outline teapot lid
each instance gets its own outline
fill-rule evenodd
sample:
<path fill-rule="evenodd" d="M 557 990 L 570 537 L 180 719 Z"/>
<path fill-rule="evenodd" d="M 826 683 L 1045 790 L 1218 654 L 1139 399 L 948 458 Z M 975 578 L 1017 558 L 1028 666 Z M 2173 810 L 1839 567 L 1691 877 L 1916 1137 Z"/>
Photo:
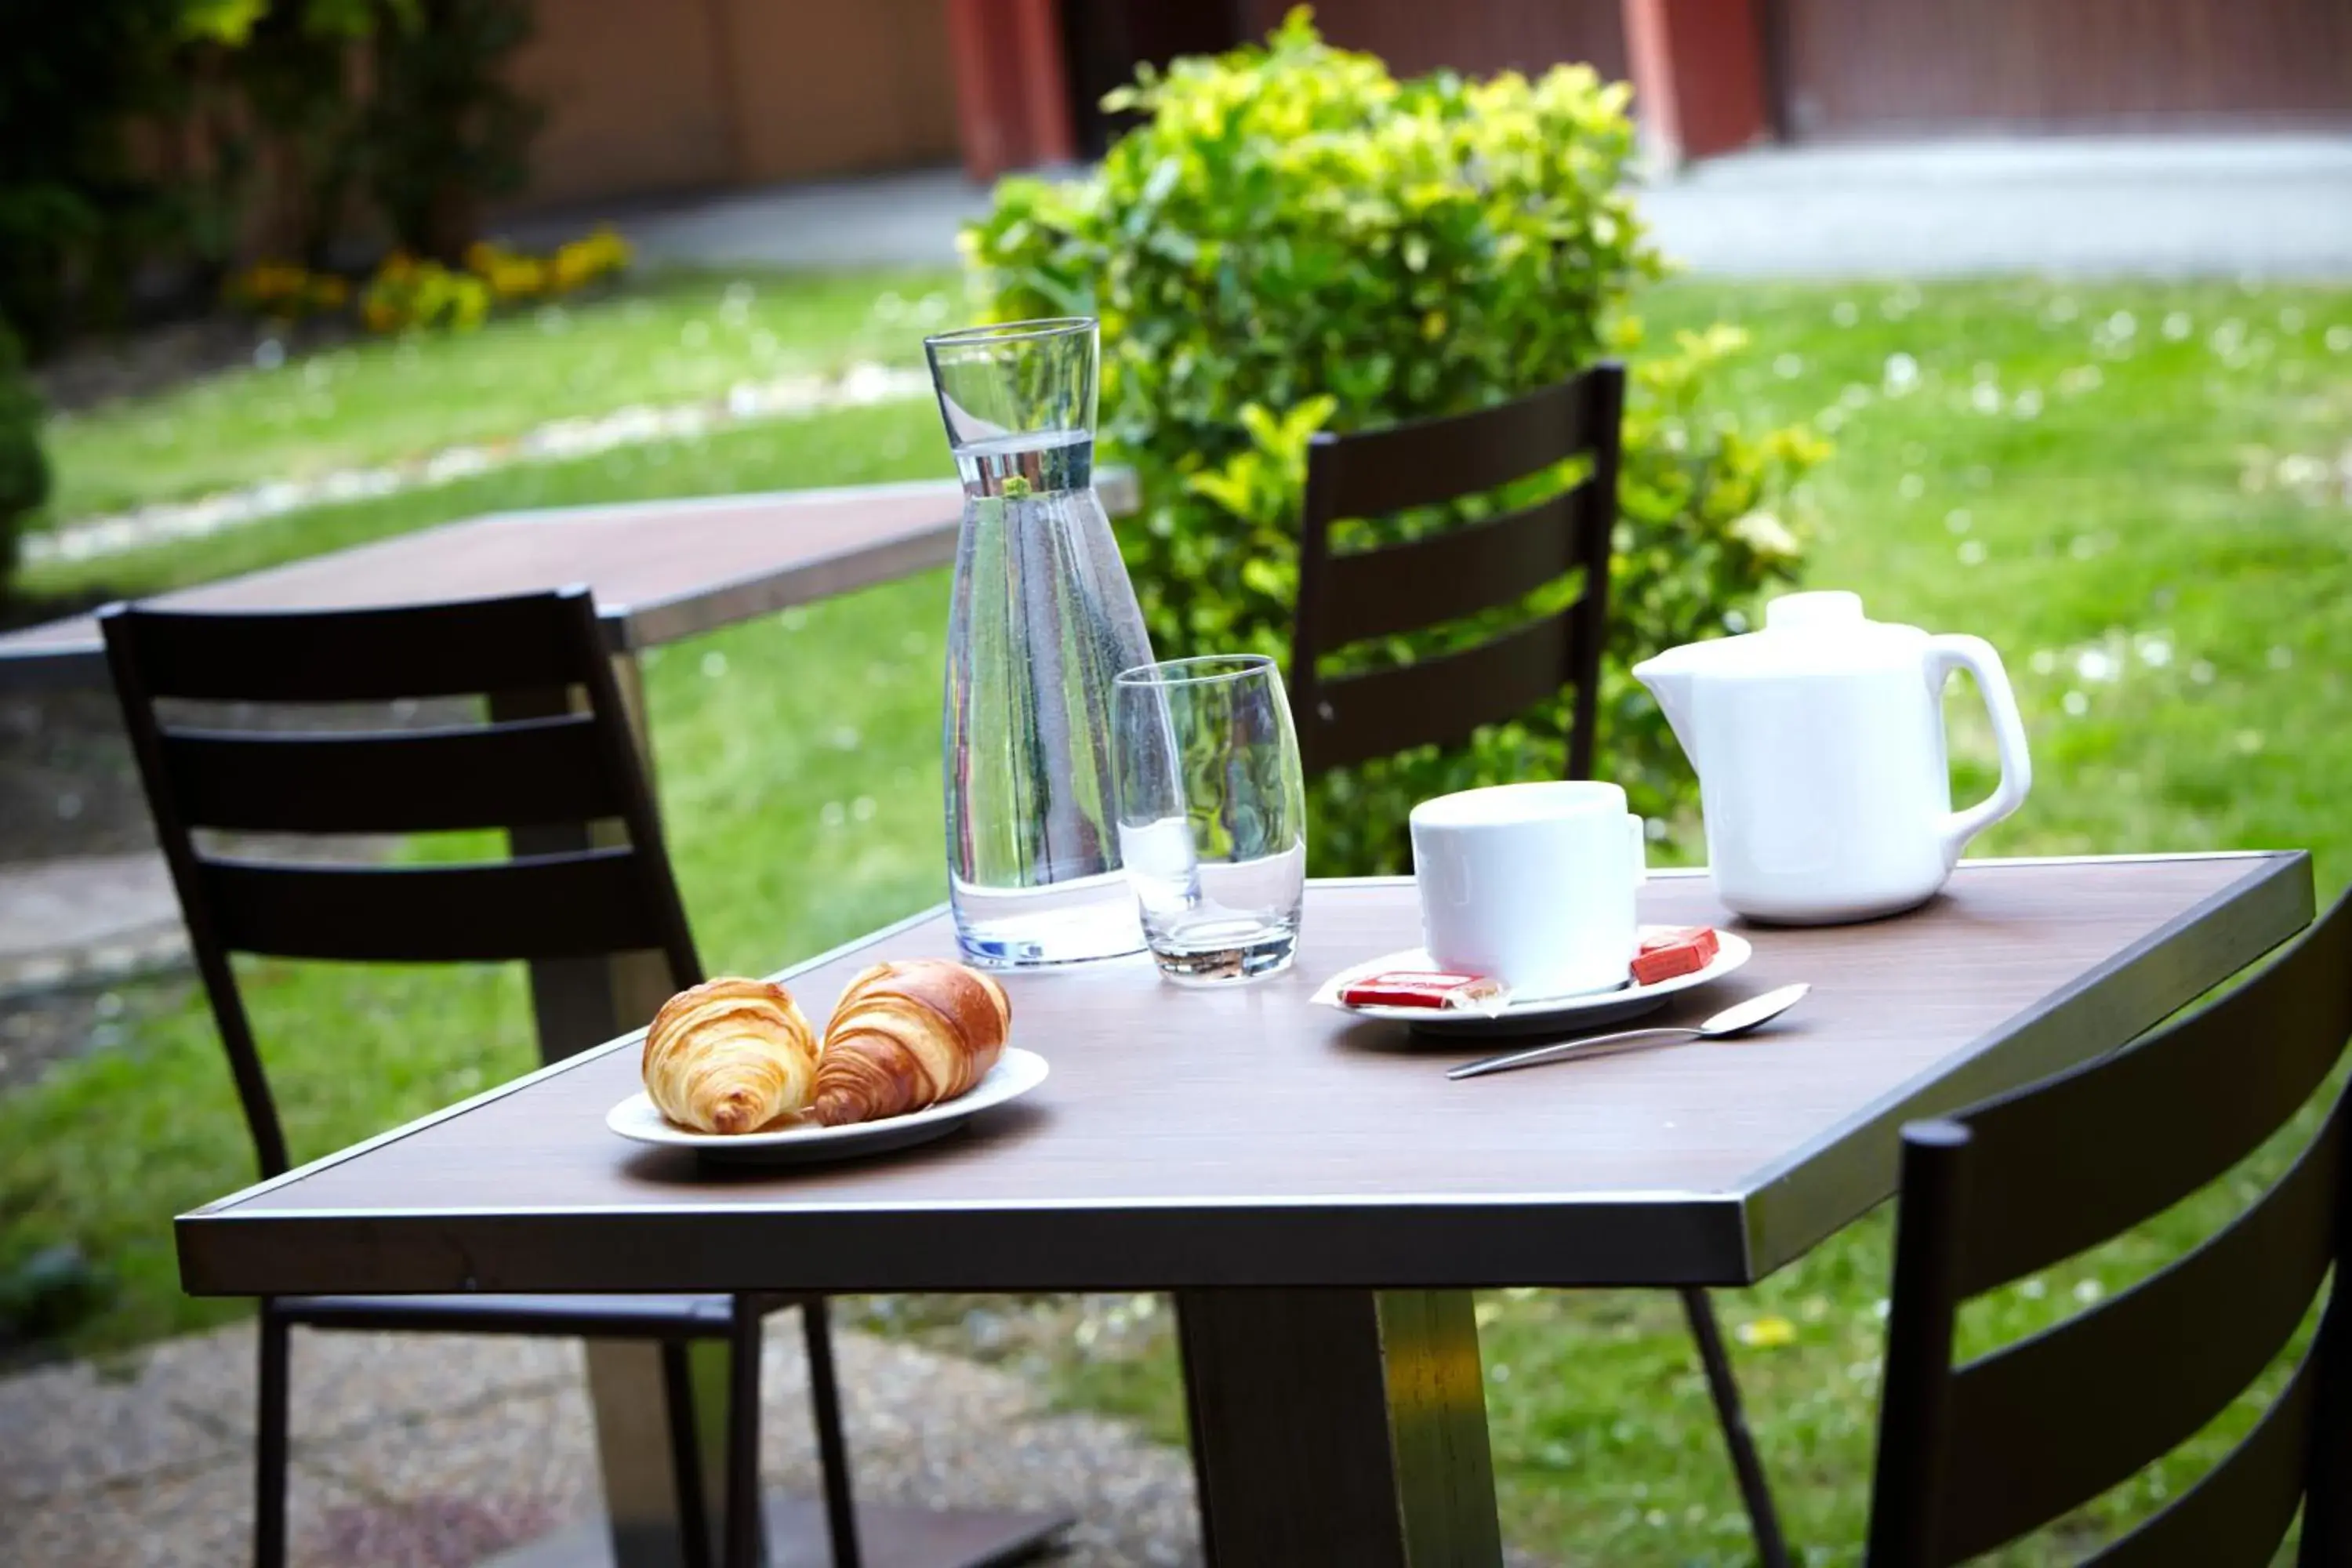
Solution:
<path fill-rule="evenodd" d="M 1734 637 L 1683 645 L 1634 668 L 1635 677 L 1648 680 L 1682 675 L 1719 675 L 1738 678 L 1833 675 L 1891 668 L 1916 667 L 1927 636 L 1916 626 L 1870 620 L 1857 594 L 1844 591 L 1811 591 L 1781 595 L 1767 602 L 1762 628 Z"/>
<path fill-rule="evenodd" d="M 1769 600 L 1765 606 L 1765 629 L 1797 631 L 1853 627 L 1866 622 L 1860 595 L 1841 589 L 1785 594 Z"/>
<path fill-rule="evenodd" d="M 1809 591 L 1780 595 L 1767 602 L 1762 628 L 1727 637 L 1705 640 L 1671 648 L 1634 667 L 1633 675 L 1648 683 L 1693 676 L 1745 677 L 1848 674 L 1881 668 L 1916 667 L 1928 637 L 1916 626 L 1870 620 L 1857 594 L 1847 591 Z"/>
<path fill-rule="evenodd" d="M 1809 591 L 1780 595 L 1766 603 L 1763 628 L 1722 646 L 1738 645 L 1732 658 L 1740 672 L 1761 674 L 1825 674 L 1913 665 L 1920 657 L 1926 634 L 1913 626 L 1873 620 L 1866 616 L 1860 595 L 1848 591 Z"/>

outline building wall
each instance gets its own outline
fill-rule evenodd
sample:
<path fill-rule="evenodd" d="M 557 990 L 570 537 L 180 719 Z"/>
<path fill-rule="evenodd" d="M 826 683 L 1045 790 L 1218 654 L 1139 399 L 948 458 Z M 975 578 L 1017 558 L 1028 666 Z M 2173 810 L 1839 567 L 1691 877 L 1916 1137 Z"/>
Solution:
<path fill-rule="evenodd" d="M 515 64 L 517 85 L 544 106 L 548 116 L 533 147 L 530 205 L 550 205 L 728 183 L 733 155 L 725 101 L 712 82 L 719 56 L 709 0 L 538 0 L 536 34 Z"/>
<path fill-rule="evenodd" d="M 950 162 L 958 156 L 957 116 L 944 0 L 838 0 L 832 4 L 796 0 L 725 0 L 731 91 L 739 114 L 740 178 L 756 182 Z"/>
<path fill-rule="evenodd" d="M 1007 6 L 973 0 L 539 0 L 539 35 L 518 65 L 518 79 L 549 107 L 526 206 L 948 163 L 961 151 L 948 6 L 962 2 L 1003 41 Z M 2352 125 L 2352 0 L 1747 0 L 1760 22 L 1755 89 L 1799 139 L 1963 131 L 2259 121 Z M 1584 60 L 1612 79 L 1630 72 L 1626 0 L 1318 0 L 1317 20 L 1333 42 L 1381 54 L 1402 77 L 1444 66 L 1475 74 Z M 1229 0 L 1228 25 L 1259 34 L 1277 24 L 1292 0 Z M 1721 97 L 1696 79 L 1685 119 Z M 982 140 L 1013 105 L 976 108 Z M 1034 0 L 1040 5 L 1118 9 L 1111 0 Z M 1668 22 L 1694 14 L 1677 0 L 1653 6 Z M 1736 135 L 1692 145 L 1699 153 L 1738 142 Z"/>
<path fill-rule="evenodd" d="M 1774 6 L 1786 78 L 1784 113 L 1790 132 L 1801 139 L 1978 129 L 2090 129 L 2247 122 L 2352 124 L 2352 0 L 1779 0 Z"/>
<path fill-rule="evenodd" d="M 539 0 L 536 35 L 516 64 L 517 79 L 549 112 L 534 151 L 532 187 L 521 205 L 553 205 L 678 190 L 818 176 L 950 161 L 959 150 L 944 0 L 852 0 L 833 5 L 797 0 Z"/>
<path fill-rule="evenodd" d="M 1532 74 L 1560 62 L 1589 62 L 1607 79 L 1622 79 L 1628 69 L 1622 0 L 1317 0 L 1314 18 L 1326 37 L 1338 46 L 1378 54 L 1400 79 L 1446 67 L 1474 76 L 1511 68 Z M 1244 0 L 1244 19 L 1254 34 L 1262 35 L 1277 25 L 1296 0 Z"/>

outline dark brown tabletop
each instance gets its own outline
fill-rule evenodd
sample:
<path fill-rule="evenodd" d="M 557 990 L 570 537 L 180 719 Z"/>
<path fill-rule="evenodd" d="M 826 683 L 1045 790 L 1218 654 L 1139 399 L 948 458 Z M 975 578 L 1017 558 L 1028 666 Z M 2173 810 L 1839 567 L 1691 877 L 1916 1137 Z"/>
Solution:
<path fill-rule="evenodd" d="M 1747 929 L 1756 955 L 1737 975 L 1679 999 L 1658 1021 L 1691 1020 L 1758 991 L 1806 980 L 1812 995 L 1767 1034 L 1452 1083 L 1442 1068 L 1496 1047 L 1440 1046 L 1309 1004 L 1314 985 L 1341 967 L 1418 940 L 1408 881 L 1318 882 L 1309 894 L 1299 965 L 1289 975 L 1232 990 L 1167 986 L 1142 958 L 1009 975 L 1017 1042 L 1047 1057 L 1053 1074 L 1037 1091 L 935 1144 L 835 1166 L 746 1171 L 625 1142 L 603 1126 L 606 1110 L 638 1088 L 635 1038 L 621 1039 L 179 1220 L 183 1279 L 193 1292 L 740 1289 L 966 1290 L 1251 1286 L 1639 1285 L 1749 1282 L 1794 1258 L 1891 1191 L 1899 1123 L 2021 1082 L 2131 1037 L 2289 936 L 2313 913 L 2308 858 L 2279 854 L 1992 862 L 1966 866 L 1927 909 L 1870 924 L 1808 930 Z M 950 923 L 934 911 L 783 975 L 819 1018 L 852 973 L 877 958 L 953 952 Z M 1703 875 L 1664 873 L 1644 890 L 1645 921 L 1732 925 Z"/>
<path fill-rule="evenodd" d="M 656 646 L 794 605 L 817 600 L 952 561 L 961 510 L 961 491 L 954 480 L 499 513 L 417 531 L 159 596 L 155 602 L 178 607 L 227 610 L 344 608 L 484 597 L 585 584 L 593 590 L 616 651 Z M 84 615 L 0 635 L 0 689 L 103 687 L 108 678 L 95 620 Z M 1116 468 L 1103 472 L 1097 489 L 1114 516 L 1132 510 L 1137 501 L 1132 474 Z"/>

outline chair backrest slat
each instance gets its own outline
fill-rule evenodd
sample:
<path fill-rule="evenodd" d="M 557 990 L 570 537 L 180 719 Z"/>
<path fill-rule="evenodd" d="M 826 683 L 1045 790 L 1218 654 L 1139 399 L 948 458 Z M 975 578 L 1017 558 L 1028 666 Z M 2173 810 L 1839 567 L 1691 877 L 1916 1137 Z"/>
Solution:
<path fill-rule="evenodd" d="M 164 763 L 187 826 L 253 832 L 391 834 L 513 826 L 618 817 L 625 808 L 625 794 L 605 770 L 593 716 L 576 714 L 551 719 L 442 730 L 361 733 L 227 732 L 165 727 L 161 735 Z"/>
<path fill-rule="evenodd" d="M 1974 1230 L 1960 1242 L 1960 1289 L 1974 1295 L 2073 1255 L 2170 1206 L 2219 1176 L 2262 1144 L 2317 1089 L 2352 1033 L 2352 923 L 2320 928 L 2242 991 L 2167 1032 L 2160 1049 L 2133 1048 L 1971 1110 L 1967 1120 L 1973 1152 L 1970 1205 L 2011 1216 L 2005 1224 Z M 2080 1130 L 2101 1123 L 2129 1129 L 2127 1137 L 2085 1139 Z"/>
<path fill-rule="evenodd" d="M 1331 556 L 1322 607 L 1321 645 L 1328 649 L 1366 638 L 1426 627 L 1515 603 L 1538 588 L 1568 575 L 1580 565 L 1575 522 L 1582 491 L 1580 485 L 1506 515 L 1395 545 Z"/>
<path fill-rule="evenodd" d="M 2210 1183 L 2295 1121 L 2352 1042 L 2352 895 L 2346 896 L 2273 964 L 2210 1006 L 2113 1055 L 2008 1096 L 1906 1131 L 1892 1315 L 1868 1557 L 1872 1568 L 1937 1568 L 1977 1556 L 2082 1506 L 2185 1442 L 2243 1396 L 2295 1334 L 2333 1274 L 2318 1328 L 2286 1394 L 2272 1402 L 2257 1431 L 2171 1509 L 2095 1560 L 2126 1564 L 2264 1563 L 2301 1500 L 2305 1568 L 2352 1559 L 2352 1089 L 2336 1088 L 2288 1172 L 2186 1258 L 2045 1332 L 1955 1369 L 1951 1361 L 1956 1314 L 1961 1303 L 2020 1275 L 2111 1239 Z"/>
<path fill-rule="evenodd" d="M 2190 1254 L 2095 1310 L 1955 1371 L 1948 1415 L 1953 1458 L 1945 1476 L 1945 1548 L 1954 1559 L 1966 1559 L 2051 1521 L 2088 1498 L 2097 1496 L 2187 1440 L 2256 1378 L 2290 1340 L 2320 1288 L 2336 1252 L 2332 1221 L 2343 1180 L 2343 1128 L 2338 1120 L 2304 1151 L 2294 1169 L 2235 1221 Z"/>
<path fill-rule="evenodd" d="M 229 957 L 236 952 L 363 962 L 477 962 L 582 958 L 656 948 L 679 987 L 702 978 L 612 658 L 589 591 L 572 588 L 506 599 L 367 610 L 211 614 L 110 605 L 99 617 L 125 724 L 264 1177 L 289 1169 L 289 1149 Z M 265 862 L 244 850 L 211 857 L 197 850 L 194 832 L 401 833 L 495 826 L 536 853 L 481 864 L 397 866 Z M 163 698 L 239 704 L 364 703 L 439 697 L 487 697 L 503 722 L 401 731 L 236 730 L 229 721 L 167 729 L 154 709 Z M 625 847 L 586 849 L 606 820 L 625 832 Z"/>
<path fill-rule="evenodd" d="M 2187 1492 L 2131 1532 L 2086 1561 L 2086 1568 L 2177 1568 L 2183 1563 L 2203 1568 L 2268 1568 L 2305 1491 L 2303 1458 L 2312 1446 L 2321 1371 L 2315 1353 L 2306 1351 L 2285 1389 L 2244 1438 Z"/>
<path fill-rule="evenodd" d="M 662 946 L 662 934 L 646 904 L 631 849 L 613 847 L 476 865 L 392 867 L 254 864 L 230 859 L 200 858 L 202 885 L 216 913 L 220 940 L 234 951 L 287 958 L 412 963 L 503 962 L 597 955 Z"/>
<path fill-rule="evenodd" d="M 1326 517 L 1341 518 L 1385 514 L 1492 490 L 1613 440 L 1613 433 L 1598 428 L 1588 378 L 1601 372 L 1589 372 L 1501 404 L 1455 416 L 1406 422 L 1347 436 L 1319 437 L 1309 449 L 1309 486 L 1319 487 Z"/>
<path fill-rule="evenodd" d="M 360 702 L 556 687 L 579 681 L 582 670 L 573 646 L 573 600 L 587 602 L 584 589 L 560 593 L 383 609 L 228 614 L 140 608 L 118 631 L 153 682 L 148 696 L 238 702 Z"/>
<path fill-rule="evenodd" d="M 1449 743 L 1465 739 L 1479 726 L 1515 718 L 1560 688 L 1559 675 L 1570 645 L 1575 611 L 1573 605 L 1481 644 L 1444 656 L 1321 681 L 1317 688 L 1314 723 L 1300 733 L 1303 764 L 1309 773 L 1388 755 L 1417 744 Z"/>
<path fill-rule="evenodd" d="M 1305 766 L 1310 774 L 1422 744 L 1458 742 L 1478 725 L 1508 720 L 1572 687 L 1575 693 L 1565 771 L 1573 778 L 1589 773 L 1597 724 L 1599 670 L 1607 621 L 1609 559 L 1615 518 L 1624 376 L 1622 365 L 1601 363 L 1565 381 L 1491 408 L 1358 433 L 1317 436 L 1310 447 L 1300 542 L 1299 587 L 1287 687 Z M 1335 648 L 1362 639 L 1431 628 L 1517 602 L 1576 572 L 1582 575 L 1575 603 L 1473 649 L 1391 669 L 1326 678 L 1319 664 Z M 1585 457 L 1591 467 L 1578 484 L 1507 514 L 1405 542 L 1343 554 L 1331 550 L 1332 525 L 1340 519 L 1381 516 L 1482 494 Z M 1506 677 L 1509 702 L 1483 682 Z"/>

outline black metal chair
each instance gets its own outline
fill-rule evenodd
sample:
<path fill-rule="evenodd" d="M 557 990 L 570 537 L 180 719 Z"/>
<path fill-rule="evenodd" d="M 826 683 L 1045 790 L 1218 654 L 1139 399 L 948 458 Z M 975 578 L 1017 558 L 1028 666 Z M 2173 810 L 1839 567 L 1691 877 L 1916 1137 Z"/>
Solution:
<path fill-rule="evenodd" d="M 1347 435 L 1318 434 L 1310 445 L 1300 548 L 1299 589 L 1287 685 L 1305 770 L 1310 776 L 1424 744 L 1461 742 L 1478 727 L 1511 720 L 1573 688 L 1564 776 L 1589 778 L 1594 752 L 1600 668 L 1605 638 L 1625 379 L 1622 366 L 1604 362 L 1566 381 L 1487 409 Z M 1788 1559 L 1775 1505 L 1742 1410 L 1737 1384 L 1707 1293 L 1679 1291 L 1765 1568 L 1785 1568 Z M 1332 524 L 1343 519 L 1376 517 L 1489 492 L 1580 457 L 1591 460 L 1582 481 L 1530 506 L 1406 542 L 1341 554 L 1331 550 Z M 1352 673 L 1324 675 L 1321 660 L 1349 644 L 1435 627 L 1517 604 L 1573 573 L 1582 574 L 1576 600 L 1467 648 L 1413 662 Z"/>
<path fill-rule="evenodd" d="M 2352 1122 L 2343 1089 L 2289 1170 L 2234 1220 L 2161 1272 L 2047 1331 L 1955 1367 L 1955 1314 L 1965 1301 L 2113 1238 L 2206 1185 L 2288 1126 L 2344 1057 L 2352 1031 L 2352 899 L 2345 900 L 2265 971 L 2220 1001 L 2112 1056 L 1960 1112 L 1905 1129 L 1889 1341 L 1867 1558 L 1873 1568 L 1925 1568 L 1969 1559 L 2060 1518 L 2178 1447 L 2239 1398 L 2292 1340 L 2333 1266 L 2334 1283 L 2315 1334 L 2280 1394 L 2239 1445 L 2161 1511 L 2087 1560 L 2114 1568 L 2264 1568 L 2302 1508 L 2301 1568 L 2345 1568 L 2352 1557 Z"/>
<path fill-rule="evenodd" d="M 378 610 L 270 614 L 189 614 L 114 605 L 100 614 L 108 658 L 143 783 L 264 1178 L 286 1173 L 290 1159 L 228 955 L 402 963 L 582 960 L 646 949 L 662 954 L 677 988 L 703 977 L 590 593 L 576 588 L 513 598 Z M 709 1561 L 687 1348 L 698 1340 L 730 1345 L 726 1558 L 747 1568 L 760 1561 L 758 1379 L 762 1316 L 784 1305 L 801 1306 L 834 1563 L 854 1568 L 859 1556 L 826 1313 L 821 1297 L 466 1296 L 268 1298 L 261 1302 L 255 1561 L 267 1568 L 284 1561 L 289 1329 L 386 1330 L 646 1340 L 660 1343 L 686 1562 Z M 628 843 L 464 865 L 387 866 L 263 861 L 207 851 L 194 831 L 341 836 L 499 828 L 519 837 L 615 819 Z M 357 732 L 227 730 L 164 721 L 157 700 L 300 705 L 480 695 L 547 715 L 453 727 Z"/>

